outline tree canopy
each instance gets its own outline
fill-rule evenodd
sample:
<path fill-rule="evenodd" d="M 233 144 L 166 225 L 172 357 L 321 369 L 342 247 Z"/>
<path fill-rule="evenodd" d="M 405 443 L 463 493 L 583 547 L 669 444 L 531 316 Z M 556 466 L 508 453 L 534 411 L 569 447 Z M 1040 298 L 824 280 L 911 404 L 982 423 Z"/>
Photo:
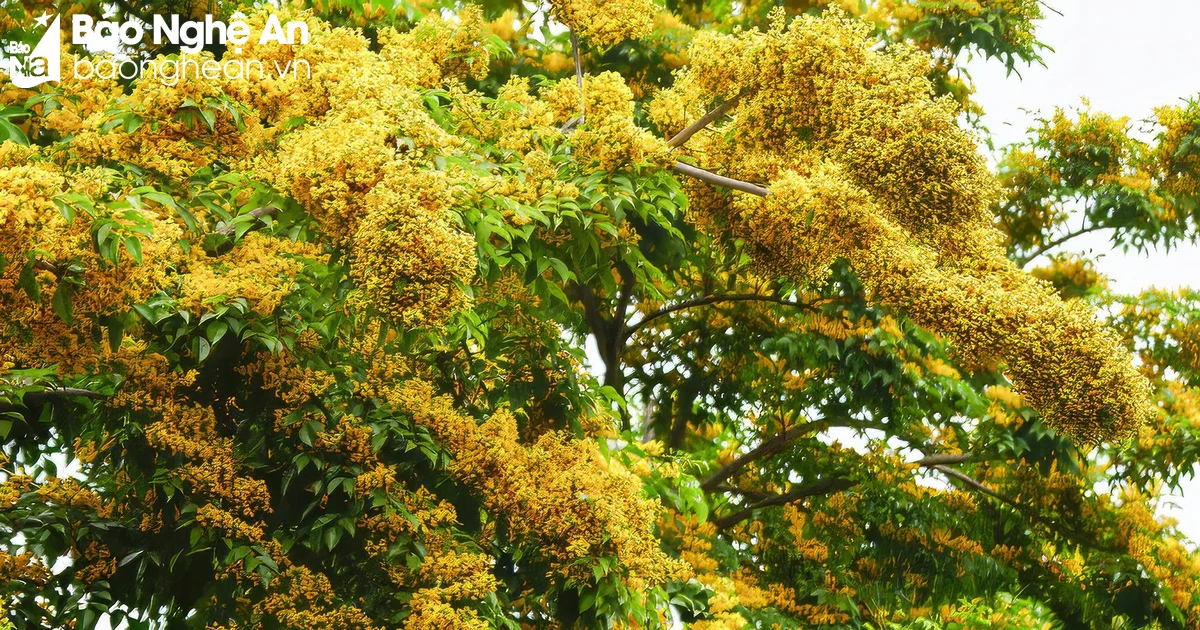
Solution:
<path fill-rule="evenodd" d="M 864 628 L 1193 628 L 1200 624 L 1200 554 L 1157 508 L 1200 461 L 1200 294 L 1189 289 L 1120 295 L 1070 243 L 1085 232 L 1107 231 L 1115 248 L 1171 247 L 1200 237 L 1200 96 L 1161 107 L 1144 126 L 1085 108 L 1054 111 L 990 163 L 979 143 L 989 138 L 960 59 L 981 54 L 1013 72 L 1041 60 L 1035 25 L 1048 6 L 1035 0 L 862 1 L 553 0 L 549 3 L 308 0 L 280 3 L 175 0 L 26 1 L 0 8 L 0 34 L 21 41 L 44 12 L 149 22 L 158 14 L 244 19 L 259 33 L 273 16 L 307 23 L 307 43 L 181 46 L 147 42 L 112 53 L 63 45 L 61 81 L 24 89 L 0 82 L 0 499 L 0 626 L 172 628 Z M 143 63 L 190 60 L 306 69 L 296 73 L 158 77 Z M 139 67 L 129 78 L 75 75 L 76 59 Z"/>

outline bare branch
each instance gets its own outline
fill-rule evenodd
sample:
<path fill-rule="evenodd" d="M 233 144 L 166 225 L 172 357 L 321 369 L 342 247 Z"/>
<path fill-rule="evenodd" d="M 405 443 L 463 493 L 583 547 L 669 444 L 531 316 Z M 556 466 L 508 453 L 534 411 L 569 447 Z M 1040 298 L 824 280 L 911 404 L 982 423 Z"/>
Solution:
<path fill-rule="evenodd" d="M 677 148 L 683 145 L 694 135 L 705 128 L 710 124 L 724 115 L 733 107 L 737 104 L 741 97 L 740 93 L 707 113 L 688 127 L 680 131 L 667 142 L 667 146 L 671 148 Z"/>
<path fill-rule="evenodd" d="M 1062 12 L 1056 9 L 1043 0 L 1039 0 L 1039 4 L 1040 4 L 1047 9 L 1060 16 L 1066 17 Z"/>
<path fill-rule="evenodd" d="M 763 442 L 740 457 L 726 465 L 711 475 L 701 483 L 701 488 L 706 491 L 711 492 L 722 482 L 731 477 L 749 464 L 761 458 L 775 454 L 785 449 L 792 441 L 815 431 L 829 422 L 825 420 L 803 423 L 776 435 L 770 439 Z"/>
<path fill-rule="evenodd" d="M 929 455 L 914 463 L 924 466 L 933 466 L 949 464 L 956 464 L 974 460 L 977 457 L 973 454 L 936 454 Z"/>
<path fill-rule="evenodd" d="M 21 401 L 23 406 L 27 408 L 41 405 L 52 399 L 79 397 L 93 399 L 105 399 L 107 395 L 83 388 L 69 387 L 55 387 L 44 390 L 27 392 L 23 395 Z M 8 403 L 0 403 L 0 412 L 18 411 L 22 406 Z"/>
<path fill-rule="evenodd" d="M 772 194 L 769 189 L 753 184 L 730 178 L 677 161 L 673 169 L 683 174 L 716 186 L 720 186 L 764 197 Z"/>
<path fill-rule="evenodd" d="M 737 511 L 714 520 L 714 525 L 719 529 L 725 529 L 740 522 L 751 515 L 754 510 L 775 505 L 782 505 L 814 496 L 821 496 L 841 492 L 860 483 L 843 477 L 834 476 L 801 486 L 789 492 L 770 496 L 747 505 Z M 960 460 L 965 456 L 953 455 L 932 455 L 913 463 L 923 467 L 931 467 L 944 473 L 973 482 L 989 493 L 995 492 L 955 470 L 946 467 L 941 463 L 951 459 Z M 997 493 L 992 495 L 998 498 L 1004 498 Z"/>
<path fill-rule="evenodd" d="M 775 296 L 752 293 L 750 294 L 719 294 L 687 301 L 665 307 L 647 315 L 640 321 L 628 327 L 624 332 L 624 337 L 627 338 L 654 320 L 678 311 L 721 302 L 755 301 L 770 302 L 783 305 L 799 307 L 807 310 L 816 311 L 815 307 L 808 303 L 788 300 Z"/>
<path fill-rule="evenodd" d="M 840 492 L 856 485 L 859 482 L 839 477 L 829 477 L 800 487 L 787 493 L 772 496 L 748 505 L 735 512 L 725 516 L 714 519 L 713 523 L 719 529 L 725 529 L 740 522 L 750 516 L 754 510 L 775 505 L 782 505 L 814 496 L 821 496 Z"/>
<path fill-rule="evenodd" d="M 579 40 L 577 34 L 572 31 L 570 36 L 574 61 L 577 83 L 580 95 L 580 114 L 579 121 L 581 124 L 586 122 L 586 110 L 584 84 L 584 78 L 581 59 Z"/>
<path fill-rule="evenodd" d="M 1097 224 L 1081 228 L 1063 235 L 1046 243 L 1024 256 L 1018 258 L 1016 261 L 1019 267 L 1024 267 L 1038 257 L 1059 246 L 1079 236 L 1107 228 L 1107 226 Z"/>

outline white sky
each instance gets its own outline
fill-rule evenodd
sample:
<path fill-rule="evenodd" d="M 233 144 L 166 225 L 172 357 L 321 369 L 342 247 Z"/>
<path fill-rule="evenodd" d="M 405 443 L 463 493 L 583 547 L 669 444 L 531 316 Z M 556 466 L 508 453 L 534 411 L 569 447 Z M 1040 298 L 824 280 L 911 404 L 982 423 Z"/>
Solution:
<path fill-rule="evenodd" d="M 1062 13 L 1062 17 L 1048 10 L 1039 30 L 1040 39 L 1056 50 L 1043 55 L 1046 65 L 1020 69 L 1021 78 L 1005 76 L 1005 68 L 1000 61 L 973 60 L 966 66 L 977 84 L 977 99 L 986 110 L 985 125 L 993 132 L 997 147 L 1021 139 L 1039 110 L 1049 115 L 1055 106 L 1070 107 L 1079 105 L 1081 97 L 1089 98 L 1093 109 L 1139 121 L 1150 117 L 1155 106 L 1178 103 L 1180 99 L 1200 93 L 1200 37 L 1195 29 L 1200 22 L 1200 0 L 1141 0 L 1135 3 L 1111 0 L 1048 0 L 1048 4 Z M 1097 267 L 1111 279 L 1110 287 L 1127 294 L 1151 287 L 1200 286 L 1200 247 L 1193 246 L 1143 255 L 1113 250 L 1104 233 L 1094 233 L 1067 244 L 1069 250 L 1104 254 Z M 1174 505 L 1163 512 L 1180 520 L 1180 528 L 1194 541 L 1200 541 L 1200 480 L 1192 479 Z"/>

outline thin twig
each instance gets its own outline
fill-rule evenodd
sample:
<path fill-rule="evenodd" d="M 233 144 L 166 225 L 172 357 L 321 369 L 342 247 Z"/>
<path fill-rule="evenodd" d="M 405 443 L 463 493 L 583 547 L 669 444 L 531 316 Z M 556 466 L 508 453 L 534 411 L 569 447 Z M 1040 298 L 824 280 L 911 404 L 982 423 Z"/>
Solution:
<path fill-rule="evenodd" d="M 1065 17 L 1065 15 L 1060 11 L 1051 6 L 1043 0 L 1039 0 L 1039 4 L 1060 16 Z"/>
<path fill-rule="evenodd" d="M 1059 246 L 1075 238 L 1089 233 L 1108 228 L 1109 226 L 1097 224 L 1088 226 L 1067 233 L 1044 244 L 1024 256 L 1018 258 L 1016 262 L 1020 267 L 1024 267 L 1038 257 Z"/>
<path fill-rule="evenodd" d="M 40 271 L 46 271 L 51 273 L 57 277 L 61 277 L 63 273 L 62 269 L 56 265 L 43 259 L 39 259 L 34 263 L 33 268 Z"/>
<path fill-rule="evenodd" d="M 671 148 L 676 148 L 681 146 L 687 142 L 691 137 L 724 115 L 737 104 L 741 97 L 741 92 L 707 113 L 689 126 L 676 134 L 667 142 L 667 146 Z"/>
<path fill-rule="evenodd" d="M 751 515 L 755 510 L 765 507 L 788 504 L 806 498 L 838 493 L 855 486 L 860 482 L 841 477 L 834 476 L 801 486 L 789 492 L 768 497 L 745 506 L 735 512 L 714 520 L 714 525 L 719 529 L 725 529 L 740 522 Z M 930 467 L 948 474 L 961 475 L 964 479 L 971 480 L 957 471 L 948 468 L 941 463 L 951 458 L 960 458 L 964 456 L 932 455 L 912 463 L 922 467 Z M 973 482 L 990 494 L 994 492 L 977 482 Z M 998 498 L 1004 498 L 997 494 L 993 494 Z"/>
<path fill-rule="evenodd" d="M 580 124 L 586 122 L 586 107 L 585 102 L 584 79 L 580 51 L 579 40 L 577 34 L 571 31 L 571 42 L 575 67 L 577 83 L 580 94 L 580 115 L 579 120 Z"/>
<path fill-rule="evenodd" d="M 279 209 L 271 206 L 263 206 L 250 211 L 248 215 L 260 221 L 264 217 L 273 217 L 279 213 Z M 232 224 L 227 224 L 216 228 L 215 233 L 231 238 L 235 236 L 238 228 Z"/>
<path fill-rule="evenodd" d="M 713 185 L 720 186 L 763 197 L 772 194 L 769 189 L 750 183 L 723 176 L 677 161 L 673 169 L 683 174 L 700 180 Z"/>

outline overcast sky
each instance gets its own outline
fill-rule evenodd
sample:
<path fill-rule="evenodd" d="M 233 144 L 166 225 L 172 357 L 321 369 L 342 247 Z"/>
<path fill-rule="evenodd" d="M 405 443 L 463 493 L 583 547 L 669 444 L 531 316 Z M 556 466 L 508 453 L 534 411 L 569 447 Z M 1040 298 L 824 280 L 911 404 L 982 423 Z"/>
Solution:
<path fill-rule="evenodd" d="M 1039 110 L 1049 115 L 1055 106 L 1073 107 L 1086 97 L 1094 109 L 1138 121 L 1150 117 L 1155 106 L 1178 103 L 1180 99 L 1200 93 L 1200 0 L 1142 0 L 1135 2 L 1108 0 L 1048 0 L 1047 4 L 1064 14 L 1060 16 L 1048 10 L 1039 30 L 1040 39 L 1055 49 L 1044 53 L 1045 67 L 1020 68 L 1021 78 L 1006 75 L 1001 61 L 974 60 L 967 65 L 978 86 L 977 99 L 986 110 L 985 125 L 992 131 L 998 146 L 1021 139 Z M 1105 234 L 1091 234 L 1068 244 L 1068 250 L 1103 253 L 1098 268 L 1110 278 L 1113 289 L 1131 294 L 1150 287 L 1200 286 L 1200 248 L 1194 246 L 1146 255 L 1114 251 Z M 1194 541 L 1200 541 L 1200 481 L 1192 480 L 1176 503 L 1163 511 L 1180 520 L 1180 528 Z"/>

